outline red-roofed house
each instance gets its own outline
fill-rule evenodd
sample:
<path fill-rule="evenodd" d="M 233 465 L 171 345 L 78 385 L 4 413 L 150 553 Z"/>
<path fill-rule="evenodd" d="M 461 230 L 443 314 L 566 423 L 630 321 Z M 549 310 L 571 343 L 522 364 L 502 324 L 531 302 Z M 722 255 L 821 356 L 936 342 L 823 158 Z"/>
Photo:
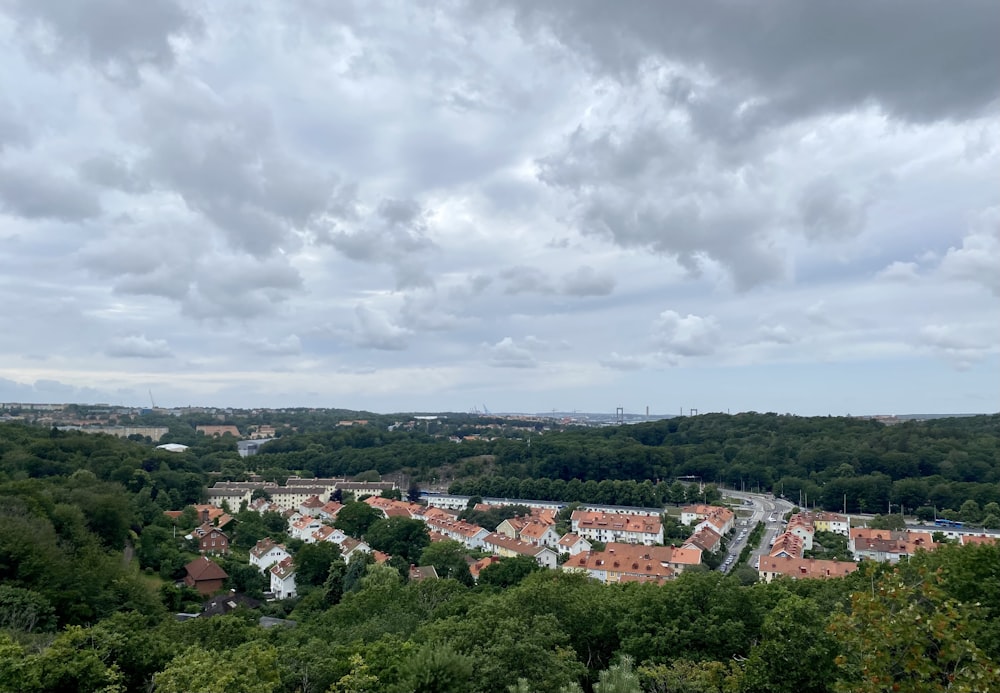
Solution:
<path fill-rule="evenodd" d="M 660 517 L 640 515 L 613 514 L 596 511 L 577 510 L 572 513 L 571 522 L 573 532 L 592 541 L 599 541 L 606 544 L 615 542 L 650 545 L 663 543 L 663 531 Z"/>
<path fill-rule="evenodd" d="M 202 555 L 185 566 L 186 575 L 184 579 L 185 584 L 196 589 L 201 595 L 209 595 L 222 589 L 223 582 L 229 577 L 217 563 Z"/>
<path fill-rule="evenodd" d="M 764 582 L 770 582 L 777 577 L 785 576 L 794 579 L 809 579 L 843 577 L 857 570 L 857 564 L 849 561 L 809 559 L 781 556 L 761 556 L 758 568 L 760 579 Z"/>
<path fill-rule="evenodd" d="M 289 556 L 274 565 L 270 568 L 270 589 L 276 599 L 280 599 L 292 598 L 296 596 L 295 571 L 293 558 Z"/>

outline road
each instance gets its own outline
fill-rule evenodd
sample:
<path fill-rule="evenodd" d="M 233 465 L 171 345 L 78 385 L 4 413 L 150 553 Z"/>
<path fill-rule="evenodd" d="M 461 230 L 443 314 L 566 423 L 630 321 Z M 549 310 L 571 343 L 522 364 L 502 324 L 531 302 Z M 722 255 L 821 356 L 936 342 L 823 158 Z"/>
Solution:
<path fill-rule="evenodd" d="M 758 494 L 720 489 L 724 498 L 731 498 L 749 502 L 752 506 L 751 516 L 746 522 L 747 536 L 757 522 L 763 522 L 765 526 L 765 531 L 759 546 L 754 547 L 750 564 L 755 566 L 757 560 L 761 555 L 766 554 L 773 538 L 779 535 L 784 529 L 784 515 L 794 507 L 791 502 L 775 497 L 770 494 Z M 737 530 L 736 539 L 729 545 L 729 555 L 733 557 L 733 561 L 724 572 L 734 567 L 735 561 L 743 549 L 746 539 L 738 540 L 739 534 Z"/>

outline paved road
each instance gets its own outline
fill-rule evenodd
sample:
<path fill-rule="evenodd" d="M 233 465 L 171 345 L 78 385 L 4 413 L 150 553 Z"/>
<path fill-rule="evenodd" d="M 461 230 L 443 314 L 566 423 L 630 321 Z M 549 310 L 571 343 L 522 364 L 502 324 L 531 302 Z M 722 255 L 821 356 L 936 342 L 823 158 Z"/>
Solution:
<path fill-rule="evenodd" d="M 759 494 L 726 490 L 721 490 L 723 497 L 748 501 L 752 506 L 752 512 L 746 527 L 748 535 L 757 522 L 763 522 L 765 526 L 765 531 L 759 546 L 755 547 L 751 555 L 751 565 L 755 566 L 758 558 L 762 555 L 767 553 L 771 540 L 784 530 L 784 515 L 792 509 L 793 504 L 789 501 L 774 497 L 770 494 Z M 729 551 L 734 560 L 727 570 L 735 566 L 735 560 L 743 549 L 746 540 L 736 540 L 730 544 Z M 735 536 L 739 537 L 739 530 Z"/>

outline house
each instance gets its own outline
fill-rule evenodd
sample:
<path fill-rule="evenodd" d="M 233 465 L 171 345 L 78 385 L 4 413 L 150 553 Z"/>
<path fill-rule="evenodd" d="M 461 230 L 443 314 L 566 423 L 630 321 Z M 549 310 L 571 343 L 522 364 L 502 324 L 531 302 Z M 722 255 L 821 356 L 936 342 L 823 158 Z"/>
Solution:
<path fill-rule="evenodd" d="M 559 536 L 556 532 L 554 526 L 541 522 L 532 520 L 522 528 L 517 537 L 522 541 L 541 546 L 546 546 L 552 548 L 557 548 L 559 541 Z"/>
<path fill-rule="evenodd" d="M 813 546 L 813 538 L 815 530 L 809 518 L 801 514 L 796 514 L 791 517 L 786 527 L 786 532 L 793 534 L 802 540 L 804 551 L 812 550 Z"/>
<path fill-rule="evenodd" d="M 289 535 L 293 538 L 299 539 L 307 543 L 315 543 L 313 535 L 322 525 L 321 521 L 310 516 L 303 516 L 289 524 Z"/>
<path fill-rule="evenodd" d="M 681 513 L 681 523 L 686 525 L 697 524 L 696 529 L 706 525 L 722 536 L 731 532 L 735 525 L 735 514 L 728 508 L 720 506 L 704 505 L 693 505 L 682 508 Z"/>
<path fill-rule="evenodd" d="M 913 556 L 917 550 L 933 550 L 938 546 L 929 532 L 884 530 L 864 528 L 851 528 L 849 535 L 849 547 L 855 560 L 872 560 L 882 562 L 897 563 L 901 558 Z"/>
<path fill-rule="evenodd" d="M 671 563 L 674 557 L 672 547 L 635 545 L 637 544 L 613 543 L 607 546 L 604 551 L 589 551 L 572 557 L 564 563 L 562 569 L 569 572 L 584 572 L 591 578 L 606 584 L 629 582 L 662 582 L 674 577 L 676 572 Z"/>
<path fill-rule="evenodd" d="M 221 437 L 225 435 L 230 435 L 236 438 L 240 438 L 241 434 L 235 425 L 197 425 L 196 432 L 202 433 L 208 437 Z"/>
<path fill-rule="evenodd" d="M 331 520 L 335 519 L 337 514 L 343 507 L 341 503 L 334 501 L 329 501 L 318 510 L 316 514 L 321 520 Z"/>
<path fill-rule="evenodd" d="M 498 556 L 489 556 L 478 560 L 466 559 L 471 561 L 469 567 L 470 573 L 474 580 L 478 581 L 480 573 L 482 570 L 490 565 L 500 562 L 501 558 Z"/>
<path fill-rule="evenodd" d="M 800 537 L 790 532 L 786 531 L 777 537 L 771 547 L 769 552 L 771 557 L 802 558 L 804 550 L 804 543 Z"/>
<path fill-rule="evenodd" d="M 850 524 L 850 520 L 849 516 L 839 514 L 830 512 L 818 511 L 804 511 L 797 514 L 801 517 L 809 521 L 816 531 L 835 533 L 845 536 L 849 536 Z"/>
<path fill-rule="evenodd" d="M 188 586 L 193 588 L 203 595 L 210 595 L 222 589 L 223 582 L 229 577 L 224 570 L 215 562 L 204 555 L 192 561 L 185 566 L 185 574 L 184 583 Z"/>
<path fill-rule="evenodd" d="M 392 482 L 352 482 L 342 481 L 337 484 L 336 489 L 345 493 L 349 492 L 353 494 L 356 499 L 360 499 L 364 496 L 380 496 L 383 491 L 391 491 L 397 488 L 396 484 Z"/>
<path fill-rule="evenodd" d="M 409 580 L 412 582 L 416 582 L 428 579 L 438 579 L 439 577 L 434 566 L 419 566 L 411 565 L 409 569 Z"/>
<path fill-rule="evenodd" d="M 558 564 L 558 556 L 556 552 L 548 547 L 531 544 L 496 533 L 490 533 L 483 539 L 482 549 L 495 555 L 505 557 L 527 556 L 533 558 L 541 567 L 555 569 Z"/>
<path fill-rule="evenodd" d="M 326 504 L 317 495 L 313 495 L 303 501 L 300 504 L 298 508 L 299 512 L 303 515 L 313 516 L 318 515 L 318 511 Z"/>
<path fill-rule="evenodd" d="M 839 577 L 843 577 L 857 570 L 857 564 L 849 561 L 806 559 L 787 556 L 761 556 L 758 568 L 759 577 L 762 582 L 769 582 L 778 577 L 787 577 L 793 579 L 823 579 Z"/>
<path fill-rule="evenodd" d="M 571 514 L 571 527 L 573 532 L 591 541 L 599 541 L 603 543 L 627 543 L 649 545 L 661 544 L 663 540 L 663 528 L 659 517 L 644 515 L 630 515 L 622 513 L 609 513 L 594 511 L 577 510 Z"/>
<path fill-rule="evenodd" d="M 260 601 L 254 599 L 242 594 L 237 594 L 232 590 L 228 593 L 219 595 L 210 599 L 202 604 L 202 608 L 201 617 L 205 618 L 220 615 L 224 615 L 241 607 L 249 609 L 256 609 L 261 605 Z"/>
<path fill-rule="evenodd" d="M 462 521 L 450 521 L 424 517 L 430 532 L 436 532 L 462 543 L 466 548 L 473 549 L 484 548 L 484 540 L 490 533 L 485 528 Z"/>
<path fill-rule="evenodd" d="M 717 552 L 721 547 L 722 536 L 709 526 L 702 526 L 693 533 L 684 544 L 684 546 L 692 546 L 706 552 L 713 553 Z"/>
<path fill-rule="evenodd" d="M 560 553 L 569 553 L 570 556 L 575 556 L 584 552 L 589 552 L 592 548 L 591 543 L 578 535 L 572 533 L 568 533 L 562 536 L 558 543 L 558 549 Z"/>
<path fill-rule="evenodd" d="M 520 532 L 529 522 L 528 518 L 523 518 L 519 516 L 504 519 L 497 527 L 496 532 L 512 538 L 518 538 Z"/>
<path fill-rule="evenodd" d="M 282 600 L 282 599 L 293 598 L 297 595 L 295 580 L 295 571 L 293 558 L 290 556 L 273 565 L 270 569 L 270 590 L 273 594 L 275 599 Z"/>
<path fill-rule="evenodd" d="M 343 561 L 348 561 L 356 554 L 363 553 L 370 554 L 372 551 L 371 547 L 365 542 L 347 536 L 340 544 Z"/>
<path fill-rule="evenodd" d="M 263 573 L 269 570 L 272 565 L 279 562 L 290 555 L 287 551 L 284 545 L 274 543 L 270 538 L 259 540 L 254 547 L 250 549 L 250 554 L 249 563 Z"/>
<path fill-rule="evenodd" d="M 216 554 L 227 555 L 229 552 L 229 537 L 218 528 L 211 525 L 206 522 L 194 530 L 189 536 L 198 542 L 198 549 L 201 554 Z"/>

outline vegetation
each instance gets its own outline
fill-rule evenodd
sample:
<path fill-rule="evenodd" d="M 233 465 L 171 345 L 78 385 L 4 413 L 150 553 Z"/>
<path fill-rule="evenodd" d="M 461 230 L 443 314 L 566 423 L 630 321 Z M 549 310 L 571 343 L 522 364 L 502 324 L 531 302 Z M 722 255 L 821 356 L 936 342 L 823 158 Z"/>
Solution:
<path fill-rule="evenodd" d="M 471 444 L 477 457 L 466 466 L 467 447 L 434 439 L 439 423 L 405 433 L 358 427 L 326 431 L 317 414 L 302 414 L 301 433 L 286 432 L 276 452 L 240 459 L 233 442 L 187 434 L 190 421 L 169 421 L 175 441 L 193 445 L 185 454 L 167 453 L 142 442 L 8 423 L 0 425 L 0 691 L 241 691 L 321 693 L 327 691 L 729 691 L 983 691 L 1000 689 L 1000 546 L 943 546 L 897 567 L 869 566 L 842 580 L 751 583 L 715 572 L 688 572 L 666 585 L 601 585 L 581 575 L 541 570 L 530 560 L 506 559 L 483 570 L 477 586 L 465 574 L 453 545 L 425 545 L 415 525 L 347 514 L 369 541 L 394 548 L 401 559 L 431 565 L 450 579 L 407 582 L 402 571 L 319 548 L 295 547 L 302 578 L 300 598 L 221 616 L 178 622 L 172 612 L 198 610 L 199 596 L 173 584 L 194 554 L 183 536 L 197 521 L 189 511 L 175 522 L 163 513 L 200 501 L 211 478 L 238 479 L 253 471 L 270 478 L 337 469 L 390 471 L 404 469 L 432 477 L 447 466 L 453 474 L 532 495 L 595 491 L 616 497 L 686 502 L 715 482 L 771 489 L 827 507 L 879 511 L 927 507 L 985 523 L 999 502 L 998 417 L 974 417 L 893 426 L 848 419 L 801 419 L 773 415 L 707 416 L 617 428 L 523 433 Z M 261 579 L 246 569 L 246 551 L 257 539 L 284 531 L 279 517 L 258 516 L 233 507 L 232 557 L 221 561 L 234 587 L 254 594 Z M 260 614 L 293 618 L 297 627 L 265 630 L 257 622 Z M 706 485 L 673 483 L 680 476 L 697 476 Z M 826 537 L 816 537 L 824 551 L 834 550 Z"/>

